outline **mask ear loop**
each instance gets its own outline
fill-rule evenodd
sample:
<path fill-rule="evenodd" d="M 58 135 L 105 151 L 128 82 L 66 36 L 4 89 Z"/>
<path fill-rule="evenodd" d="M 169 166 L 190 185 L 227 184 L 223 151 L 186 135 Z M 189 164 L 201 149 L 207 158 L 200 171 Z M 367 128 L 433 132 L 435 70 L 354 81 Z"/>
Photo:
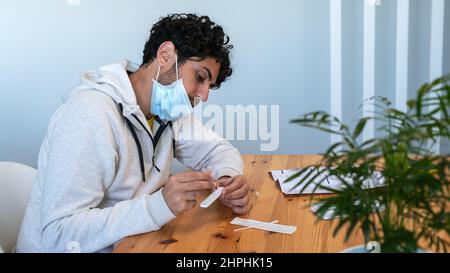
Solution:
<path fill-rule="evenodd" d="M 176 76 L 177 82 L 179 80 L 178 71 L 177 56 L 176 54 L 175 56 L 176 68 L 175 66 L 176 70 Z"/>
<path fill-rule="evenodd" d="M 159 64 L 158 67 L 156 78 L 156 82 L 158 82 L 159 74 L 160 74 L 160 70 L 161 66 Z"/>
<path fill-rule="evenodd" d="M 175 60 L 176 64 L 175 69 L 176 67 L 176 76 L 177 82 L 179 78 L 178 73 L 178 68 L 177 59 L 177 55 L 175 55 Z M 159 64 L 158 67 L 156 78 L 156 80 L 157 82 L 159 77 L 160 71 L 161 66 Z"/>

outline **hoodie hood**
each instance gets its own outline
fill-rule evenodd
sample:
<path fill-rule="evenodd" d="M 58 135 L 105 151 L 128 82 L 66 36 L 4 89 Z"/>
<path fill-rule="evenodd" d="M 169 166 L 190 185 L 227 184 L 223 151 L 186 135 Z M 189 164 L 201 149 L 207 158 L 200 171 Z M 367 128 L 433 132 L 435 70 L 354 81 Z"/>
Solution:
<path fill-rule="evenodd" d="M 123 115 L 128 117 L 132 114 L 143 115 L 137 102 L 135 94 L 128 75 L 126 71 L 135 72 L 139 67 L 137 64 L 125 59 L 119 62 L 103 66 L 97 69 L 88 71 L 81 73 L 80 84 L 71 90 L 64 94 L 62 98 L 63 102 L 67 101 L 72 97 L 81 92 L 101 92 L 109 96 L 118 104 L 122 104 L 123 108 Z"/>

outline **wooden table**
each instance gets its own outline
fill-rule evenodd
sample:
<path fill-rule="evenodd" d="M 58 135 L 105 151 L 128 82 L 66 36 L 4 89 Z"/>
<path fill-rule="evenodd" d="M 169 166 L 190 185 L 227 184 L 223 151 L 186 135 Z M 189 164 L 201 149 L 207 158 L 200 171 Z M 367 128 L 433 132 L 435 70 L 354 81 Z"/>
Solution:
<path fill-rule="evenodd" d="M 358 233 L 344 243 L 344 232 L 340 232 L 335 238 L 331 235 L 337 221 L 322 221 L 316 222 L 316 218 L 307 206 L 310 201 L 309 196 L 291 195 L 284 195 L 280 190 L 278 183 L 273 180 L 268 172 L 277 169 L 284 169 L 300 167 L 314 163 L 321 158 L 316 155 L 243 155 L 245 166 L 245 174 L 252 186 L 252 207 L 246 215 L 237 215 L 217 201 L 207 209 L 197 207 L 183 214 L 167 224 L 159 231 L 127 237 L 117 244 L 114 252 L 192 252 L 196 253 L 211 252 L 231 252 L 244 253 L 253 252 L 262 253 L 267 252 L 271 253 L 276 252 L 286 253 L 295 252 L 338 252 L 348 247 L 363 244 L 362 234 Z M 298 226 L 296 231 L 292 236 L 253 229 L 235 232 L 234 230 L 241 227 L 229 224 L 231 220 L 236 216 L 270 222 L 278 219 L 280 224 Z M 203 200 L 207 192 L 198 200 Z"/>

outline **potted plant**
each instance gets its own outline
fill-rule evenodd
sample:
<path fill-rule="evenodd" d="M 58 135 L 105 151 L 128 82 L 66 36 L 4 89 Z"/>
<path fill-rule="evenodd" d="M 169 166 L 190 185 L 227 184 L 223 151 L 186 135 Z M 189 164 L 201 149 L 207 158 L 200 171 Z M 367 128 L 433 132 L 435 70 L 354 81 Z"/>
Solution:
<path fill-rule="evenodd" d="M 437 251 L 449 251 L 450 242 L 450 154 L 433 154 L 432 147 L 440 140 L 450 140 L 450 97 L 449 76 L 445 76 L 424 85 L 418 90 L 417 98 L 407 102 L 408 110 L 404 112 L 394 108 L 387 99 L 379 97 L 372 98 L 369 103 L 374 103 L 375 111 L 371 117 L 364 117 L 359 120 L 353 130 L 336 118 L 322 111 L 312 112 L 290 122 L 338 135 L 343 141 L 332 144 L 325 152 L 321 161 L 301 170 L 288 180 L 298 179 L 299 194 L 312 183 L 316 184 L 315 189 L 326 189 L 333 193 L 321 200 L 321 206 L 316 212 L 319 217 L 331 209 L 333 216 L 338 218 L 338 223 L 333 232 L 334 237 L 343 227 L 347 228 L 345 240 L 358 229 L 362 231 L 366 244 L 370 241 L 381 242 L 381 252 L 417 252 L 421 247 L 432 248 Z M 370 118 L 382 124 L 377 129 L 383 136 L 361 141 L 361 134 Z M 381 173 L 384 180 L 384 187 L 368 189 L 363 182 L 374 177 L 375 172 Z M 342 183 L 340 189 L 328 188 L 323 176 L 324 171 Z"/>

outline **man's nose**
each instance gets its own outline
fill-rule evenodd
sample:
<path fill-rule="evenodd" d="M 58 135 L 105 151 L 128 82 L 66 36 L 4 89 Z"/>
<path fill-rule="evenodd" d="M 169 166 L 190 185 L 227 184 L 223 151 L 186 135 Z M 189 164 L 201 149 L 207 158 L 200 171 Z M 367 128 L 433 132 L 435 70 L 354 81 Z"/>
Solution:
<path fill-rule="evenodd" d="M 199 89 L 196 95 L 200 97 L 201 97 L 203 102 L 206 102 L 208 98 L 210 89 L 208 88 L 210 87 L 203 88 L 205 87 L 203 87 Z"/>

